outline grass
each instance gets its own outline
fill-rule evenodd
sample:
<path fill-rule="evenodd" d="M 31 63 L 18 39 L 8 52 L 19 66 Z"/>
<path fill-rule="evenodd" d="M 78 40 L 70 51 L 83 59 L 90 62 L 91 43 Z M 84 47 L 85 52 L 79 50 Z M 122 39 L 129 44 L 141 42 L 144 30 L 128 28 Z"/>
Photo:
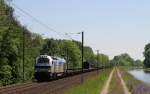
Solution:
<path fill-rule="evenodd" d="M 105 83 L 109 76 L 110 72 L 112 69 L 107 69 L 102 72 L 101 73 L 99 76 L 95 77 L 92 78 L 86 81 L 83 85 L 79 85 L 78 87 L 75 87 L 67 91 L 65 94 L 100 94 L 100 92 L 102 89 Z"/>

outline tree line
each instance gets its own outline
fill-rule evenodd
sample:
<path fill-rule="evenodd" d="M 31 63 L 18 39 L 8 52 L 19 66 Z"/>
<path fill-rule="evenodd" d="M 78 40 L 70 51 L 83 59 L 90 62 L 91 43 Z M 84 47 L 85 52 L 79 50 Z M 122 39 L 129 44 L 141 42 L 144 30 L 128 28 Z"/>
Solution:
<path fill-rule="evenodd" d="M 136 67 L 134 66 L 138 67 L 142 67 L 143 65 L 143 61 L 142 61 L 138 59 L 139 60 L 134 60 L 129 54 L 125 53 L 121 54 L 117 56 L 113 56 L 115 57 L 110 61 L 112 65 L 121 66 L 131 66 Z"/>
<path fill-rule="evenodd" d="M 0 86 L 5 85 L 7 85 L 17 83 L 21 83 L 23 80 L 23 55 L 24 57 L 24 79 L 25 81 L 29 81 L 34 79 L 34 66 L 36 57 L 40 55 L 41 54 L 45 54 L 54 56 L 58 56 L 67 59 L 67 62 L 69 62 L 69 67 L 72 68 L 80 68 L 82 64 L 81 59 L 81 42 L 73 40 L 64 40 L 49 38 L 43 39 L 41 35 L 34 33 L 30 31 L 24 26 L 21 25 L 17 19 L 13 14 L 13 8 L 7 5 L 6 0 L 0 0 Z M 84 46 L 84 61 L 88 61 L 94 63 L 92 64 L 97 64 L 99 61 L 99 65 L 109 63 L 109 59 L 107 55 L 101 54 L 98 55 L 98 59 L 97 60 L 97 55 L 95 55 L 91 47 L 87 46 Z M 23 48 L 24 50 L 24 56 L 23 53 Z"/>
<path fill-rule="evenodd" d="M 116 56 L 109 62 L 112 62 L 110 63 L 114 65 L 129 66 L 135 66 L 139 67 L 150 68 L 150 43 L 148 43 L 147 45 L 146 43 L 143 54 L 145 58 L 144 57 L 144 61 L 138 60 L 140 59 L 136 60 L 135 60 L 126 53 Z"/>

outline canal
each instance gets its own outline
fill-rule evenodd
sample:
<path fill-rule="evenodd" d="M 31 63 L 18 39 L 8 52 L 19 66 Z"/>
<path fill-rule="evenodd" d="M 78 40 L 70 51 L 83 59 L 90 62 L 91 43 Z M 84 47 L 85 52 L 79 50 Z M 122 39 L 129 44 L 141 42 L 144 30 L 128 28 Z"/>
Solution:
<path fill-rule="evenodd" d="M 150 73 L 145 72 L 143 69 L 132 69 L 134 70 L 129 70 L 128 72 L 133 75 L 133 76 L 139 80 L 140 80 L 148 84 L 150 84 Z"/>

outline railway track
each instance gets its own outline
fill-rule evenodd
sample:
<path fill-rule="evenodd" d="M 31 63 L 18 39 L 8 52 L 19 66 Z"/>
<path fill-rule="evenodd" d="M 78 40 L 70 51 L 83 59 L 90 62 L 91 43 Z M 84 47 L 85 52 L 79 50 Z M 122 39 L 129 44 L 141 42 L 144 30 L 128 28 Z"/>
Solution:
<path fill-rule="evenodd" d="M 28 83 L 21 85 L 14 86 L 10 86 L 2 88 L 0 88 L 0 94 L 64 94 L 62 93 L 66 91 L 65 90 L 70 88 L 76 85 L 79 85 L 81 81 L 80 82 L 80 78 L 82 74 L 79 74 L 77 75 L 71 76 L 63 78 L 60 79 L 47 82 L 43 82 L 37 83 L 39 82 L 35 83 L 37 82 L 32 83 Z M 93 72 L 88 72 L 83 74 L 84 75 L 84 79 L 86 79 L 93 76 L 97 75 L 97 72 L 95 71 L 91 71 Z"/>

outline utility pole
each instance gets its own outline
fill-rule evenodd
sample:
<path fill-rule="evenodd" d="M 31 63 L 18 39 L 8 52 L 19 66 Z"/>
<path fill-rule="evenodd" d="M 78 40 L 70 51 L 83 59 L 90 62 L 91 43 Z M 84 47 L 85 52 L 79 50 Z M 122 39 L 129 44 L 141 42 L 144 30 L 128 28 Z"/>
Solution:
<path fill-rule="evenodd" d="M 84 83 L 84 76 L 83 72 L 84 72 L 83 68 L 83 64 L 84 60 L 83 61 L 84 55 L 84 32 L 82 30 L 82 72 L 81 79 L 81 83 Z"/>
<path fill-rule="evenodd" d="M 66 48 L 66 57 L 67 67 L 67 71 L 68 69 L 68 65 L 69 61 L 68 54 L 68 48 Z"/>
<path fill-rule="evenodd" d="M 83 75 L 84 70 L 83 65 L 84 61 L 83 57 L 84 59 L 84 31 L 77 33 L 73 33 L 76 34 L 82 34 L 82 43 L 81 47 L 82 45 L 81 49 L 82 59 L 81 63 L 82 61 L 82 65 L 81 72 L 82 72 L 81 77 L 81 83 L 85 82 L 84 81 L 84 73 Z M 66 35 L 68 36 L 67 32 Z M 72 32 L 71 34 L 73 34 Z"/>
<path fill-rule="evenodd" d="M 98 64 L 99 54 L 99 50 L 95 50 L 97 51 L 97 75 L 98 73 L 99 68 L 98 70 Z"/>
<path fill-rule="evenodd" d="M 23 40 L 22 44 L 23 48 L 22 51 L 23 49 L 23 54 L 21 55 L 23 55 L 22 59 L 23 65 L 23 81 L 24 83 L 25 79 L 24 75 L 25 77 L 24 73 L 25 75 L 24 71 L 24 67 L 25 63 L 24 65 L 25 59 L 25 31 L 22 31 L 23 36 L 22 34 L 22 42 Z"/>

